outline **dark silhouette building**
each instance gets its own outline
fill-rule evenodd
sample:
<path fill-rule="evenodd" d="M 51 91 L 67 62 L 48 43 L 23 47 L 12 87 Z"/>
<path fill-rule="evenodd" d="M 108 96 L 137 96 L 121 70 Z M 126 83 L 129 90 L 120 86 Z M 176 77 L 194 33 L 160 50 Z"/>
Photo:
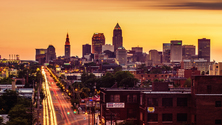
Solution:
<path fill-rule="evenodd" d="M 91 53 L 91 45 L 87 44 L 83 45 L 82 46 L 82 57 L 84 57 L 84 55 L 87 55 Z"/>
<path fill-rule="evenodd" d="M 170 62 L 177 63 L 182 61 L 182 40 L 173 40 L 171 41 L 170 50 Z"/>
<path fill-rule="evenodd" d="M 170 45 L 172 44 L 168 43 L 163 43 L 163 62 L 166 63 L 170 63 Z"/>
<path fill-rule="evenodd" d="M 102 45 L 105 45 L 105 37 L 103 33 L 94 33 L 94 34 L 92 38 L 92 52 L 93 54 L 97 53 L 98 54 L 102 53 Z"/>
<path fill-rule="evenodd" d="M 67 32 L 67 36 L 65 44 L 65 57 L 69 58 L 70 56 L 70 45 L 69 36 Z"/>
<path fill-rule="evenodd" d="M 182 59 L 191 59 L 193 55 L 194 57 L 195 54 L 195 46 L 193 45 L 183 45 L 182 48 Z"/>
<path fill-rule="evenodd" d="M 204 39 L 198 39 L 198 58 L 203 58 L 209 62 L 210 60 L 210 39 L 202 38 Z"/>
<path fill-rule="evenodd" d="M 118 23 L 117 23 L 113 31 L 113 38 L 114 52 L 117 52 L 115 51 L 119 48 L 117 47 L 123 46 L 123 41 L 122 32 L 121 28 Z"/>
<path fill-rule="evenodd" d="M 46 58 L 46 62 L 49 62 L 54 60 L 55 58 L 56 60 L 56 54 L 55 49 L 53 45 L 49 45 L 49 47 L 47 49 Z"/>
<path fill-rule="evenodd" d="M 41 63 L 41 65 L 45 63 L 46 59 L 46 57 L 47 49 L 36 49 L 36 53 L 35 60 L 39 62 L 40 65 Z"/>

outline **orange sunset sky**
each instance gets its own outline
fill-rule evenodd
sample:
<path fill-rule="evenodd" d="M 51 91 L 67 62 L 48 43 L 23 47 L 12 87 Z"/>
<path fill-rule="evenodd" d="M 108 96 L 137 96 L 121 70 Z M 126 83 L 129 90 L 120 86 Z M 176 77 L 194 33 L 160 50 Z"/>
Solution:
<path fill-rule="evenodd" d="M 47 48 L 49 44 L 52 44 L 56 49 L 57 56 L 64 56 L 64 47 L 67 31 L 69 34 L 71 45 L 71 56 L 82 56 L 82 45 L 87 43 L 90 44 L 94 32 L 104 33 L 106 40 L 106 44 L 112 44 L 113 29 L 118 21 L 123 31 L 123 46 L 127 49 L 138 46 L 143 47 L 143 51 L 147 53 L 151 49 L 156 49 L 162 52 L 162 43 L 168 43 L 172 40 L 182 40 L 184 45 L 195 45 L 197 51 L 197 43 L 198 39 L 203 38 L 211 39 L 211 60 L 222 61 L 222 4 L 221 0 L 0 0 L 0 44 L 0 54 L 2 58 L 9 58 L 9 54 L 19 54 L 22 60 L 28 59 L 33 61 L 35 58 L 35 48 Z"/>

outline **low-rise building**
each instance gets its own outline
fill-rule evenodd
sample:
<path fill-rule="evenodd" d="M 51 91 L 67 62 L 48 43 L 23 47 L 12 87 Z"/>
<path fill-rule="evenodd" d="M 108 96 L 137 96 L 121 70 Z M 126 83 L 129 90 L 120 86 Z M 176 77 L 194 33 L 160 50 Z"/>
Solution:
<path fill-rule="evenodd" d="M 144 90 L 133 88 L 102 88 L 100 98 L 101 106 L 100 104 L 101 112 L 101 118 L 105 120 L 105 123 L 116 122 L 116 123 L 120 122 L 124 120 L 129 120 L 133 121 L 135 125 L 162 125 L 171 124 L 175 125 L 186 124 L 203 125 L 222 124 L 222 107 L 221 103 L 222 99 L 222 76 L 192 76 L 192 88 L 168 88 L 168 83 L 153 83 L 152 89 L 144 89 Z"/>

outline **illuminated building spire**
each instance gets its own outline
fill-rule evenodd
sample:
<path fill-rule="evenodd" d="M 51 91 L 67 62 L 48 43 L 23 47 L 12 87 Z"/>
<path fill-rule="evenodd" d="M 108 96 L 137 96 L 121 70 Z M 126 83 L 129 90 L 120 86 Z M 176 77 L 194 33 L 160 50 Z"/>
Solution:
<path fill-rule="evenodd" d="M 123 46 L 123 41 L 122 32 L 121 28 L 118 23 L 117 23 L 113 31 L 113 40 L 114 50 L 116 54 L 116 50 L 119 48 L 117 47 Z"/>
<path fill-rule="evenodd" d="M 67 36 L 66 40 L 65 45 L 70 45 L 69 38 L 69 36 L 67 32 Z"/>
<path fill-rule="evenodd" d="M 114 29 L 115 30 L 121 30 L 121 28 L 118 23 L 117 23 Z"/>
<path fill-rule="evenodd" d="M 67 35 L 65 45 L 65 57 L 68 57 L 69 59 L 70 55 L 70 45 L 69 36 L 67 32 Z"/>

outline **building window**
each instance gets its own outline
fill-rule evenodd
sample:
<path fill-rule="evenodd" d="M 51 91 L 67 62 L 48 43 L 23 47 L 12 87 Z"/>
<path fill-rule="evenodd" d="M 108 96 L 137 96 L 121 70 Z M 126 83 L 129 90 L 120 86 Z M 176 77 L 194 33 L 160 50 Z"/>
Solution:
<path fill-rule="evenodd" d="M 156 98 L 148 98 L 147 106 L 158 106 L 158 99 Z"/>
<path fill-rule="evenodd" d="M 133 95 L 133 103 L 136 103 L 137 101 L 137 95 Z"/>
<path fill-rule="evenodd" d="M 178 113 L 177 116 L 177 121 L 187 121 L 187 114 L 185 113 Z"/>
<path fill-rule="evenodd" d="M 162 106 L 173 106 L 173 99 L 171 98 L 163 98 L 162 101 Z"/>
<path fill-rule="evenodd" d="M 150 77 L 150 75 L 147 76 Z"/>
<path fill-rule="evenodd" d="M 162 114 L 162 121 L 172 121 L 172 116 L 173 118 L 172 114 Z"/>
<path fill-rule="evenodd" d="M 136 118 L 137 115 L 136 110 L 131 109 L 127 109 L 127 118 Z"/>
<path fill-rule="evenodd" d="M 211 85 L 207 85 L 207 89 L 208 93 L 211 92 L 212 86 Z"/>
<path fill-rule="evenodd" d="M 187 98 L 177 98 L 177 106 L 187 106 Z"/>
<path fill-rule="evenodd" d="M 120 95 L 114 95 L 114 102 L 120 102 Z"/>
<path fill-rule="evenodd" d="M 136 103 L 137 101 L 137 95 L 127 95 L 127 102 L 130 103 Z"/>
<path fill-rule="evenodd" d="M 215 107 L 221 107 L 221 101 L 215 101 Z"/>
<path fill-rule="evenodd" d="M 222 122 L 221 120 L 217 119 L 215 120 L 215 124 L 221 124 Z"/>
<path fill-rule="evenodd" d="M 140 112 L 140 120 L 143 121 L 143 114 L 144 113 Z"/>
<path fill-rule="evenodd" d="M 114 96 L 112 95 L 110 95 L 110 102 L 114 102 Z"/>
<path fill-rule="evenodd" d="M 140 105 L 143 105 L 143 97 L 144 96 L 140 95 Z"/>
<path fill-rule="evenodd" d="M 154 113 L 148 113 L 147 117 L 147 121 L 150 122 L 158 122 L 158 114 Z"/>
<path fill-rule="evenodd" d="M 133 101 L 133 100 L 132 96 L 128 95 L 127 96 L 127 102 L 130 103 Z"/>

